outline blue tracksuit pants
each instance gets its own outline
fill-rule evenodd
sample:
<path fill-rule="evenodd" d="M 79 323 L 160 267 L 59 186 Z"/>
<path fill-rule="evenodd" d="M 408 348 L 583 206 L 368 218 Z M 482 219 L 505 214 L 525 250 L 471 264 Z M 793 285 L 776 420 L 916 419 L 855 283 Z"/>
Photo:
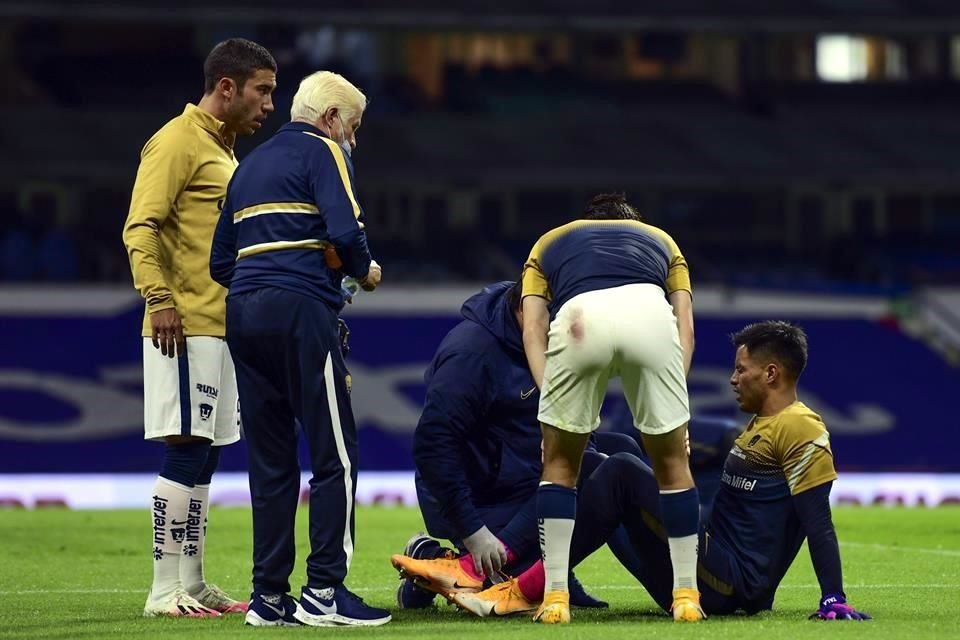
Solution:
<path fill-rule="evenodd" d="M 276 288 L 267 288 L 227 297 L 227 342 L 235 363 L 243 429 L 248 448 L 253 520 L 253 590 L 266 593 L 285 593 L 290 590 L 289 579 L 295 561 L 294 524 L 299 498 L 298 423 L 308 445 L 313 476 L 310 482 L 310 553 L 307 559 L 307 586 L 322 588 L 343 583 L 348 571 L 354 547 L 354 502 L 357 473 L 357 437 L 348 388 L 348 373 L 339 347 L 337 313 L 325 303 L 298 293 Z"/>

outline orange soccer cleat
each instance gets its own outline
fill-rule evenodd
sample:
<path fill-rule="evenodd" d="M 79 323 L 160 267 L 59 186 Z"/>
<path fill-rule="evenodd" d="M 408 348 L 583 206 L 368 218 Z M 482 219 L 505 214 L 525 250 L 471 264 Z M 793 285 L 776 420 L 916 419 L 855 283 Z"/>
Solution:
<path fill-rule="evenodd" d="M 428 560 L 420 560 L 399 554 L 391 555 L 391 564 L 400 572 L 401 577 L 413 580 L 417 586 L 443 596 L 452 602 L 452 594 L 460 592 L 477 592 L 481 590 L 483 582 L 469 575 L 461 568 L 459 559 L 451 559 L 443 558 Z"/>
<path fill-rule="evenodd" d="M 497 616 L 505 616 L 533 611 L 537 608 L 537 603 L 529 601 L 521 592 L 516 579 L 512 578 L 507 581 L 495 585 L 488 589 L 475 593 L 465 591 L 454 593 L 451 598 L 457 606 L 480 617 Z"/>

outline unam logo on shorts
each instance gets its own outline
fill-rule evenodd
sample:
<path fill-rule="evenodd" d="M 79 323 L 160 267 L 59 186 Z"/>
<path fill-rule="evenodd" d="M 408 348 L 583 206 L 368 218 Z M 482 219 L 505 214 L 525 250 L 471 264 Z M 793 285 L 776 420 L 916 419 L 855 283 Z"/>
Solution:
<path fill-rule="evenodd" d="M 209 404 L 204 403 L 199 405 L 200 412 L 200 416 L 201 420 L 206 421 L 211 417 L 213 407 Z"/>
<path fill-rule="evenodd" d="M 210 398 L 214 399 L 218 399 L 218 389 L 210 385 L 202 384 L 197 382 L 196 387 L 197 392 L 205 395 Z"/>

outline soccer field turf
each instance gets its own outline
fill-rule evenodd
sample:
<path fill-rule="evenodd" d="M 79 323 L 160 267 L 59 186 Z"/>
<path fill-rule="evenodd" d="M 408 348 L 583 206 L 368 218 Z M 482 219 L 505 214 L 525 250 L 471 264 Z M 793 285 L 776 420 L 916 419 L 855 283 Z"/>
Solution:
<path fill-rule="evenodd" d="M 647 595 L 605 549 L 585 562 L 576 573 L 589 590 L 611 602 L 609 611 L 575 611 L 573 624 L 563 627 L 534 626 L 527 617 L 485 620 L 470 617 L 445 604 L 428 611 L 395 611 L 394 596 L 398 579 L 388 560 L 422 524 L 417 510 L 396 508 L 361 508 L 357 517 L 357 548 L 348 585 L 372 604 L 391 608 L 395 617 L 388 626 L 370 629 L 289 628 L 266 630 L 243 627 L 241 615 L 215 620 L 165 620 L 140 617 L 150 578 L 148 511 L 79 512 L 62 510 L 0 511 L 0 638 L 236 638 L 263 635 L 294 638 L 339 633 L 415 638 L 475 637 L 485 633 L 503 637 L 600 638 L 762 638 L 770 640 L 831 636 L 882 638 L 958 638 L 956 615 L 960 612 L 960 508 L 919 509 L 835 508 L 835 520 L 842 545 L 846 588 L 852 603 L 875 616 L 873 622 L 807 622 L 806 617 L 814 608 L 820 595 L 805 547 L 779 590 L 774 611 L 755 616 L 716 617 L 698 625 L 677 625 L 660 613 Z M 250 517 L 247 509 L 213 509 L 208 534 L 207 577 L 238 598 L 248 597 L 250 569 Z M 298 521 L 298 562 L 292 585 L 298 594 L 306 545 L 306 511 L 301 511 Z"/>

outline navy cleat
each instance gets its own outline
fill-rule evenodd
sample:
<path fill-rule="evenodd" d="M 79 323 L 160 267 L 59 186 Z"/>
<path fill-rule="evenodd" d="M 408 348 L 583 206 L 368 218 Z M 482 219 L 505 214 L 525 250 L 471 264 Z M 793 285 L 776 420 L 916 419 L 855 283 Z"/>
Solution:
<path fill-rule="evenodd" d="M 456 553 L 453 549 L 442 547 L 438 541 L 419 532 L 409 539 L 404 548 L 403 555 L 417 559 L 426 559 L 449 558 L 455 557 Z M 397 603 L 400 609 L 424 609 L 433 606 L 436 594 L 416 586 L 413 580 L 404 578 L 397 589 Z"/>
<path fill-rule="evenodd" d="M 572 572 L 569 574 L 568 588 L 570 597 L 569 601 L 570 607 L 587 608 L 608 608 L 609 604 L 605 601 L 599 599 L 588 593 Z"/>
<path fill-rule="evenodd" d="M 401 580 L 396 592 L 397 604 L 400 609 L 424 609 L 432 607 L 434 605 L 436 594 L 418 587 L 411 579 L 405 578 Z"/>
<path fill-rule="evenodd" d="M 444 558 L 450 559 L 457 556 L 456 552 L 452 549 L 441 546 L 439 541 L 429 537 L 422 533 L 418 533 L 409 539 L 406 544 L 402 555 L 421 560 Z"/>
<path fill-rule="evenodd" d="M 335 587 L 319 588 L 304 587 L 294 615 L 295 619 L 304 625 L 324 627 L 335 626 L 378 626 L 390 622 L 391 616 L 387 610 L 369 606 L 358 596 L 354 594 L 341 584 Z"/>
<path fill-rule="evenodd" d="M 300 624 L 294 616 L 297 606 L 296 600 L 287 594 L 268 594 L 253 592 L 245 618 L 245 624 L 252 626 L 296 626 Z"/>

